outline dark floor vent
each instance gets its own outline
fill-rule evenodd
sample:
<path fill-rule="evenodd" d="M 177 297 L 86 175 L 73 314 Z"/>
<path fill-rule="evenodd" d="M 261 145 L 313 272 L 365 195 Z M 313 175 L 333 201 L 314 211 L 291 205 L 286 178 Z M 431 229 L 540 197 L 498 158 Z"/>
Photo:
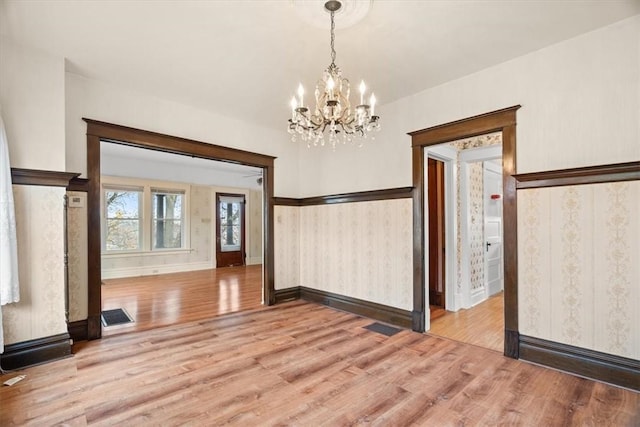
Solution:
<path fill-rule="evenodd" d="M 133 322 L 132 318 L 121 308 L 116 309 L 106 310 L 101 312 L 101 319 L 103 326 L 107 327 L 115 325 L 129 323 Z"/>
<path fill-rule="evenodd" d="M 382 334 L 388 336 L 392 336 L 402 331 L 401 329 L 376 322 L 364 327 L 365 329 Z"/>

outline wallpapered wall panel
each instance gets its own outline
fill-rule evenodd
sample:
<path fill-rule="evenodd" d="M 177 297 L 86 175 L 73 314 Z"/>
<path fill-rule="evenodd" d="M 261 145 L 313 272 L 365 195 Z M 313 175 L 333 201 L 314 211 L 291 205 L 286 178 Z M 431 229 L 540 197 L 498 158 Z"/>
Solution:
<path fill-rule="evenodd" d="M 69 199 L 74 198 L 81 200 L 81 206 L 74 207 L 70 204 L 67 213 L 68 260 L 69 292 L 69 319 L 71 322 L 80 320 L 87 319 L 88 296 L 87 291 L 88 272 L 87 265 L 87 193 L 68 191 L 67 195 Z"/>
<path fill-rule="evenodd" d="M 484 203 L 483 162 L 474 162 L 469 164 L 469 181 L 468 185 L 469 193 L 469 214 L 470 223 L 468 228 L 469 232 L 469 266 L 470 288 L 472 292 L 477 291 L 484 288 L 485 283 L 484 266 L 485 241 L 484 234 Z"/>
<path fill-rule="evenodd" d="M 523 190 L 518 191 L 519 304 L 520 332 L 523 334 L 640 360 L 640 313 L 637 309 L 640 298 L 640 258 L 640 181 L 623 182 Z"/>
<path fill-rule="evenodd" d="M 248 232 L 250 238 L 249 246 L 247 251 L 248 257 L 247 263 L 262 263 L 263 234 L 262 207 L 262 191 L 250 190 L 248 199 L 249 213 L 247 234 Z"/>
<path fill-rule="evenodd" d="M 412 199 L 397 199 L 391 200 L 312 206 L 300 207 L 300 285 L 408 310 L 412 310 Z"/>
<path fill-rule="evenodd" d="M 300 207 L 292 206 L 274 206 L 274 259 L 275 289 L 284 289 L 292 287 L 296 287 L 300 285 L 300 235 L 299 231 L 300 223 Z"/>
<path fill-rule="evenodd" d="M 19 266 L 19 273 L 21 297 L 19 302 L 4 306 L 2 310 L 6 344 L 10 344 L 54 335 L 66 332 L 64 286 L 64 249 L 63 245 L 64 227 L 64 188 L 14 185 L 13 189 L 16 214 Z"/>

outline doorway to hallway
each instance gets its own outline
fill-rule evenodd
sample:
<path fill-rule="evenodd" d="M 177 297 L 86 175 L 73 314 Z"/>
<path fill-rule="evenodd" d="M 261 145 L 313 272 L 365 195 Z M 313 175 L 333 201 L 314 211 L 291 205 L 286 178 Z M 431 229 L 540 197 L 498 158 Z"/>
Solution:
<path fill-rule="evenodd" d="M 433 322 L 428 332 L 467 342 L 469 337 L 476 338 L 473 343 L 479 344 L 485 342 L 488 348 L 497 349 L 505 345 L 503 340 L 504 322 L 502 240 L 502 187 L 501 134 L 495 133 L 428 147 L 425 151 L 425 247 L 425 284 L 428 290 L 425 295 L 430 309 L 425 324 Z"/>

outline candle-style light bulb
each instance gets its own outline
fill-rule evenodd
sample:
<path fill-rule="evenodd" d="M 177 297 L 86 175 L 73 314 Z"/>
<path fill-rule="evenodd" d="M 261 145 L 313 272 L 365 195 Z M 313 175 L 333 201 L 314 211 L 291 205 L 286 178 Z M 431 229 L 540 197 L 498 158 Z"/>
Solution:
<path fill-rule="evenodd" d="M 298 93 L 300 105 L 300 107 L 302 107 L 304 106 L 303 101 L 304 89 L 301 83 L 300 82 L 298 89 Z"/>
<path fill-rule="evenodd" d="M 297 102 L 295 98 L 296 97 L 292 97 L 290 105 L 291 105 L 292 113 L 292 120 L 295 121 L 295 114 L 297 106 Z"/>
<path fill-rule="evenodd" d="M 376 99 L 374 94 L 372 93 L 371 97 L 370 98 L 371 116 L 374 116 L 375 114 L 375 109 Z"/>
<path fill-rule="evenodd" d="M 363 98 L 364 100 L 364 95 L 366 91 L 366 86 L 363 80 L 362 80 L 359 87 L 361 100 L 360 99 L 360 104 L 363 105 L 364 103 Z"/>
<path fill-rule="evenodd" d="M 333 98 L 333 92 L 335 84 L 334 80 L 333 79 L 330 75 L 327 81 L 327 88 L 329 91 L 329 99 L 332 100 Z"/>

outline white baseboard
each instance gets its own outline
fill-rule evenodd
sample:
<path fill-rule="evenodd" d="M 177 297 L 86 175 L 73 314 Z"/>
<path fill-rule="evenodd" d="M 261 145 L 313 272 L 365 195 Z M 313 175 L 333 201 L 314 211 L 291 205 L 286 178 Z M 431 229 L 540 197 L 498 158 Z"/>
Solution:
<path fill-rule="evenodd" d="M 262 264 L 263 260 L 262 261 L 262 257 L 247 257 L 246 260 L 246 265 L 253 265 Z"/>
<path fill-rule="evenodd" d="M 159 265 L 138 267 L 134 267 L 110 269 L 109 270 L 103 269 L 102 274 L 102 279 L 108 279 L 143 276 L 159 274 L 163 274 L 211 269 L 214 268 L 211 262 L 200 262 L 196 263 L 189 263 L 170 265 Z"/>

